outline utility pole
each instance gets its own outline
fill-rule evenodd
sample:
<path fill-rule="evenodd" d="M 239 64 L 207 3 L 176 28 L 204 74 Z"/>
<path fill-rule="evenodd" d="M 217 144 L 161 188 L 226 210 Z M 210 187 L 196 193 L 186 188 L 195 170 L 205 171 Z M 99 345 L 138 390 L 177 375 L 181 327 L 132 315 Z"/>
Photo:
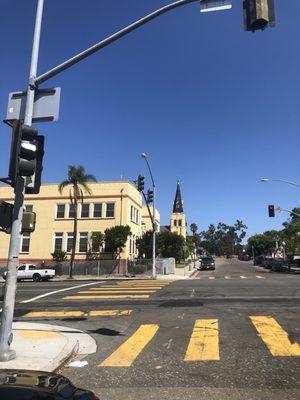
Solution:
<path fill-rule="evenodd" d="M 16 351 L 9 349 L 13 338 L 12 327 L 15 301 L 17 270 L 19 262 L 20 236 L 23 214 L 23 207 L 25 187 L 25 178 L 18 175 L 15 190 L 15 199 L 13 211 L 13 217 L 7 267 L 8 271 L 6 280 L 3 307 L 1 316 L 0 339 L 0 361 L 7 361 L 16 358 Z M 35 90 L 34 79 L 36 79 L 38 60 L 40 37 L 43 9 L 44 0 L 38 0 L 33 41 L 29 79 L 27 93 L 25 112 L 24 124 L 31 126 L 32 122 L 33 109 Z"/>
<path fill-rule="evenodd" d="M 152 237 L 153 241 L 152 250 L 152 278 L 156 280 L 156 230 L 155 209 L 155 203 L 156 187 L 152 172 L 146 153 L 141 153 L 141 157 L 145 159 L 148 168 L 152 183 L 152 187 L 153 199 L 152 201 L 153 207 L 152 217 L 153 233 Z"/>

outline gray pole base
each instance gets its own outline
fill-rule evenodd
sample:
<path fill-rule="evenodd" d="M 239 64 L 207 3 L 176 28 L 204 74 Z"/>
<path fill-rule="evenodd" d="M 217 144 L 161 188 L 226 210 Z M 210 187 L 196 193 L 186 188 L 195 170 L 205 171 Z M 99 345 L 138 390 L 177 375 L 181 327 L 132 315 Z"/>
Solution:
<path fill-rule="evenodd" d="M 0 355 L 0 361 L 3 362 L 11 360 L 16 358 L 16 352 L 13 350 L 7 350 L 9 351 L 2 352 Z"/>

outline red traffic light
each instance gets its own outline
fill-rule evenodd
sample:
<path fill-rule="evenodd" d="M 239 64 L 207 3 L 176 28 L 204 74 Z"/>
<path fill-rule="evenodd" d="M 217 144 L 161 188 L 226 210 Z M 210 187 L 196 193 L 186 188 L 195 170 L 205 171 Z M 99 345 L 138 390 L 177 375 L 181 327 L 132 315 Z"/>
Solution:
<path fill-rule="evenodd" d="M 268 209 L 269 217 L 275 217 L 275 210 L 274 205 L 268 205 Z"/>

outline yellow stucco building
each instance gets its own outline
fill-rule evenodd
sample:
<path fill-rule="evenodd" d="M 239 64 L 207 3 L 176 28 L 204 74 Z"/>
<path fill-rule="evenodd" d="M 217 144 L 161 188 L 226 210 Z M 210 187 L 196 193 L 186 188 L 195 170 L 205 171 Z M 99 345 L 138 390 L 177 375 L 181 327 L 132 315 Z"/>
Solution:
<path fill-rule="evenodd" d="M 141 195 L 133 183 L 126 181 L 117 181 L 115 182 L 105 182 L 89 183 L 91 195 L 85 193 L 84 203 L 79 205 L 78 220 L 78 231 L 76 247 L 76 260 L 85 259 L 87 250 L 91 247 L 91 233 L 96 232 L 103 232 L 108 228 L 118 225 L 129 225 L 132 232 L 120 257 L 124 259 L 131 259 L 137 256 L 136 239 L 142 235 L 144 228 L 149 226 L 150 220 L 144 212 Z M 46 184 L 41 186 L 40 193 L 36 195 L 25 195 L 25 206 L 27 211 L 34 211 L 36 215 L 36 227 L 34 233 L 22 235 L 20 251 L 20 262 L 30 261 L 34 262 L 51 261 L 54 250 L 63 250 L 70 254 L 72 246 L 73 234 L 73 209 L 69 197 L 69 188 L 65 188 L 61 195 L 58 190 L 58 184 Z M 7 258 L 10 235 L 0 232 L 0 262 L 3 266 L 6 262 Z M 12 203 L 14 199 L 12 187 L 0 186 L 0 199 Z M 159 223 L 159 213 L 157 212 L 157 223 Z"/>
<path fill-rule="evenodd" d="M 151 218 L 149 214 L 149 211 L 146 205 L 143 205 L 142 208 L 142 229 L 143 233 L 148 232 L 146 231 L 151 231 L 153 230 Z M 155 208 L 155 216 L 156 228 L 156 232 L 159 232 L 160 230 L 160 215 L 159 211 Z M 150 204 L 150 209 L 151 215 L 153 212 L 153 208 Z"/>

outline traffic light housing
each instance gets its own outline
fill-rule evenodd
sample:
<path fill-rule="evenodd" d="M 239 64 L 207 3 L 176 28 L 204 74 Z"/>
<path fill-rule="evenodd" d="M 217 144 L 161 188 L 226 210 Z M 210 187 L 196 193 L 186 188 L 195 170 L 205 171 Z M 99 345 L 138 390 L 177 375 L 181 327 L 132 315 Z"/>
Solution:
<path fill-rule="evenodd" d="M 244 30 L 249 31 L 263 30 L 266 28 L 275 26 L 275 11 L 274 0 L 243 0 L 244 22 Z"/>
<path fill-rule="evenodd" d="M 268 211 L 269 217 L 275 217 L 275 210 L 274 205 L 268 205 Z"/>
<path fill-rule="evenodd" d="M 16 120 L 13 125 L 13 126 L 10 161 L 9 170 L 9 177 L 11 181 L 11 186 L 15 187 L 18 176 L 27 177 L 25 193 L 27 194 L 32 193 L 37 194 L 39 191 L 41 183 L 42 163 L 44 152 L 44 136 L 38 134 L 38 129 L 32 126 L 24 125 L 20 120 Z"/>
<path fill-rule="evenodd" d="M 145 178 L 143 176 L 139 175 L 137 181 L 137 188 L 139 192 L 142 192 L 144 189 L 144 182 Z"/>
<path fill-rule="evenodd" d="M 13 214 L 13 204 L 5 202 L 6 201 L 0 201 L 0 231 L 2 231 L 6 233 L 10 233 L 11 231 L 12 222 Z"/>
<path fill-rule="evenodd" d="M 152 190 L 148 190 L 147 195 L 147 201 L 148 205 L 149 203 L 153 203 L 154 198 L 154 194 Z"/>

